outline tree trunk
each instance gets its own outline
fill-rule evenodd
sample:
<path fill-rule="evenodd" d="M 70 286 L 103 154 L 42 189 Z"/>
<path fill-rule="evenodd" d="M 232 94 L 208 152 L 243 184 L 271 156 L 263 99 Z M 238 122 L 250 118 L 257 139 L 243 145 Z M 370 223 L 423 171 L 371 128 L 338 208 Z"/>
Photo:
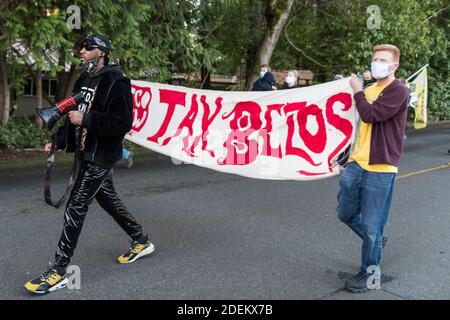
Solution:
<path fill-rule="evenodd" d="M 210 71 L 206 68 L 202 66 L 201 69 L 201 89 L 211 89 L 211 76 Z"/>
<path fill-rule="evenodd" d="M 37 106 L 35 107 L 41 108 L 43 105 L 43 83 L 42 78 L 43 78 L 41 69 L 36 70 L 36 78 L 35 76 L 36 84 L 35 82 L 36 88 Z M 41 129 L 43 125 L 43 122 L 41 118 L 37 115 L 35 117 L 35 122 Z"/>
<path fill-rule="evenodd" d="M 60 48 L 59 52 L 58 63 L 59 66 L 62 67 L 62 71 L 58 72 L 57 76 L 58 80 L 58 82 L 55 97 L 55 103 L 62 100 L 65 96 L 66 87 L 67 81 L 67 74 L 64 68 L 65 66 L 65 52 L 63 48 Z"/>
<path fill-rule="evenodd" d="M 64 71 L 65 72 L 61 72 L 58 78 L 58 82 L 57 91 L 55 98 L 55 102 L 61 101 L 62 100 L 68 96 L 72 95 L 72 91 L 78 76 L 78 72 L 76 67 L 73 63 L 68 73 Z"/>
<path fill-rule="evenodd" d="M 9 118 L 10 110 L 10 89 L 7 76 L 6 67 L 6 52 L 1 50 L 0 55 L 0 109 L 1 125 L 6 126 L 8 122 Z"/>
<path fill-rule="evenodd" d="M 61 71 L 63 72 L 58 73 L 58 82 L 55 97 L 55 103 L 62 100 L 65 96 L 67 80 L 67 74 L 65 71 Z"/>
<path fill-rule="evenodd" d="M 55 99 L 55 102 L 61 101 L 63 99 L 72 94 L 73 87 L 78 77 L 78 73 L 76 65 L 72 63 L 72 64 L 68 73 L 64 70 L 58 74 L 58 82 Z M 61 66 L 65 66 L 65 59 L 64 52 L 61 50 L 60 55 L 61 57 L 59 63 Z"/>
<path fill-rule="evenodd" d="M 324 19 L 325 19 L 324 13 L 327 5 L 325 0 L 316 0 L 316 12 L 317 20 L 320 21 Z M 322 48 L 320 47 L 326 47 L 329 45 L 327 41 L 323 41 L 324 37 L 326 37 L 326 35 L 320 34 L 323 32 L 317 32 L 317 40 L 318 52 L 322 52 Z M 319 83 L 323 83 L 327 81 L 327 76 L 326 72 L 323 72 L 326 70 L 321 70 L 323 71 L 318 73 L 317 79 Z"/>
<path fill-rule="evenodd" d="M 73 88 L 78 77 L 78 72 L 76 66 L 73 64 L 72 64 L 68 74 L 67 77 L 65 89 L 65 94 L 63 98 L 64 98 L 72 94 Z"/>
<path fill-rule="evenodd" d="M 4 89 L 4 80 L 3 78 L 5 74 L 4 70 L 3 72 L 2 62 L 0 60 L 0 125 L 2 125 L 3 112 L 5 101 L 4 103 L 5 98 Z M 0 57 L 2 56 L 2 52 L 0 52 Z"/>
<path fill-rule="evenodd" d="M 283 28 L 286 23 L 293 4 L 293 0 L 267 0 L 266 5 L 265 20 L 266 18 L 267 27 L 264 35 L 260 43 L 256 52 L 256 56 L 252 59 L 249 68 L 247 68 L 246 85 L 246 90 L 250 90 L 253 83 L 257 78 L 258 71 L 261 65 L 265 64 L 269 64 L 272 54 L 276 46 Z"/>

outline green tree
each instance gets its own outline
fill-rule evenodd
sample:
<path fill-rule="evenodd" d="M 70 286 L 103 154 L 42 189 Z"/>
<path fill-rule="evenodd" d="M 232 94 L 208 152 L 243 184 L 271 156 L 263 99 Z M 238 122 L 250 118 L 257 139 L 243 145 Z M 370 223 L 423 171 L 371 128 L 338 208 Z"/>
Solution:
<path fill-rule="evenodd" d="M 278 41 L 292 8 L 294 0 L 248 0 L 236 1 L 230 0 L 228 1 L 210 1 L 208 8 L 209 25 L 216 24 L 215 26 L 210 28 L 213 41 L 215 41 L 215 46 L 223 55 L 223 66 L 218 69 L 224 71 L 230 71 L 241 74 L 241 77 L 245 79 L 245 88 L 248 90 L 256 79 L 261 64 L 268 64 L 271 60 L 273 52 L 276 50 Z"/>
<path fill-rule="evenodd" d="M 409 0 L 341 1 L 310 1 L 306 7 L 296 6 L 288 22 L 284 37 L 281 38 L 271 63 L 277 69 L 303 68 L 312 70 L 320 82 L 333 80 L 335 74 L 361 73 L 364 68 L 370 67 L 373 45 L 381 43 L 390 43 L 396 45 L 401 51 L 401 64 L 397 76 L 406 78 L 428 62 L 429 64 L 429 107 L 431 120 L 450 118 L 450 113 L 448 92 L 449 82 L 448 74 L 449 70 L 449 5 L 447 0 L 433 0 L 413 1 Z M 381 18 L 380 30 L 368 28 L 367 21 L 370 17 L 367 12 L 368 5 L 376 5 L 380 8 Z"/>
<path fill-rule="evenodd" d="M 42 71 L 58 78 L 58 86 L 55 100 L 59 100 L 70 94 L 74 83 L 79 73 L 79 51 L 77 45 L 82 38 L 88 34 L 103 34 L 112 40 L 111 60 L 119 62 L 128 76 L 132 78 L 143 78 L 155 81 L 167 81 L 174 72 L 190 72 L 200 69 L 202 65 L 210 66 L 211 56 L 216 52 L 203 49 L 196 27 L 195 20 L 197 1 L 181 1 L 172 0 L 151 2 L 143 0 L 118 1 L 106 0 L 101 1 L 43 0 L 20 2 L 7 0 L 1 4 L 0 19 L 0 36 L 2 40 L 0 47 L 0 70 L 6 70 L 1 72 L 0 91 L 0 102 L 2 113 L 2 124 L 6 125 L 10 112 L 10 92 L 15 91 L 20 95 L 21 89 L 26 78 L 31 76 L 38 80 Z M 69 14 L 65 11 L 72 5 L 79 6 L 81 15 L 81 28 L 70 30 L 66 23 Z M 25 52 L 14 46 L 18 41 Z M 66 65 L 70 65 L 70 69 L 66 70 Z M 50 102 L 55 101 L 47 97 Z"/>

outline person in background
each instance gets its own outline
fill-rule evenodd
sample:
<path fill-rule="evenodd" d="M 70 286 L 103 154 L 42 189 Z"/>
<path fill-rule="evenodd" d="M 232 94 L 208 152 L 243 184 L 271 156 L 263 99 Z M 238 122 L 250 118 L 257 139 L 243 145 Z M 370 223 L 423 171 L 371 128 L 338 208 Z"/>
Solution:
<path fill-rule="evenodd" d="M 265 65 L 261 65 L 260 74 L 258 80 L 255 81 L 252 88 L 252 91 L 267 91 L 276 90 L 276 81 L 274 75 L 272 74 L 270 66 L 267 64 L 263 64 Z"/>
<path fill-rule="evenodd" d="M 133 162 L 134 156 L 134 152 L 132 151 L 130 151 L 124 147 L 123 146 L 122 159 L 123 160 L 127 162 L 126 166 L 127 168 L 131 168 L 133 166 L 134 160 Z"/>
<path fill-rule="evenodd" d="M 281 88 L 282 90 L 286 89 L 290 89 L 299 88 L 298 81 L 298 72 L 295 70 L 291 70 L 289 71 L 288 71 L 285 78 L 285 82 L 283 84 Z"/>
<path fill-rule="evenodd" d="M 414 117 L 414 107 L 411 103 L 411 97 L 409 94 L 408 100 L 408 104 L 407 121 L 409 117 L 412 116 Z M 404 85 L 407 86 L 407 81 L 403 78 L 399 78 L 400 82 Z M 407 124 L 405 127 L 404 139 L 407 139 Z"/>
<path fill-rule="evenodd" d="M 363 89 L 367 88 L 371 84 L 376 82 L 376 79 L 373 78 L 372 75 L 371 71 L 369 69 L 365 69 L 363 72 Z"/>

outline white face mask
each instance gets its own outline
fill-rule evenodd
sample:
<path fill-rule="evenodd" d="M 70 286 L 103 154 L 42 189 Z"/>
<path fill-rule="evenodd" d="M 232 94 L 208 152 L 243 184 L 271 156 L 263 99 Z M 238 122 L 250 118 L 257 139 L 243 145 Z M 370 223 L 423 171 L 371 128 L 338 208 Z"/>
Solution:
<path fill-rule="evenodd" d="M 389 72 L 389 67 L 395 63 L 389 64 L 377 62 L 372 62 L 371 65 L 371 69 L 372 77 L 378 80 L 381 79 L 383 79 L 389 76 L 393 71 Z"/>
<path fill-rule="evenodd" d="M 260 78 L 263 78 L 266 73 L 266 71 L 260 71 Z"/>
<path fill-rule="evenodd" d="M 288 85 L 291 86 L 295 85 L 296 81 L 295 77 L 291 76 L 286 76 L 285 80 Z"/>

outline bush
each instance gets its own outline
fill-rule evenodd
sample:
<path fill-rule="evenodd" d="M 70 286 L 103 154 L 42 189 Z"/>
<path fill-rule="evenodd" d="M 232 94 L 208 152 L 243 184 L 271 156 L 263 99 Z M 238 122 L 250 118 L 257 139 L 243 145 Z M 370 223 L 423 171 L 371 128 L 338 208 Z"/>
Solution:
<path fill-rule="evenodd" d="M 0 148 L 6 148 L 11 150 L 15 149 L 34 148 L 42 148 L 45 143 L 50 142 L 50 134 L 48 130 L 39 128 L 36 124 L 26 117 L 20 116 L 15 116 L 9 119 L 7 127 L 0 126 Z M 123 143 L 124 147 L 131 151 L 135 151 L 138 146 L 128 140 L 124 140 Z"/>
<path fill-rule="evenodd" d="M 450 120 L 450 94 L 448 89 L 449 81 L 445 82 L 441 81 L 433 76 L 430 76 L 428 85 L 429 89 L 428 96 L 428 105 L 429 121 Z"/>
<path fill-rule="evenodd" d="M 15 116 L 10 119 L 6 127 L 0 126 L 0 146 L 10 149 L 38 148 L 43 146 L 44 144 L 48 142 L 50 138 L 48 130 L 40 128 L 28 118 L 20 116 Z"/>

